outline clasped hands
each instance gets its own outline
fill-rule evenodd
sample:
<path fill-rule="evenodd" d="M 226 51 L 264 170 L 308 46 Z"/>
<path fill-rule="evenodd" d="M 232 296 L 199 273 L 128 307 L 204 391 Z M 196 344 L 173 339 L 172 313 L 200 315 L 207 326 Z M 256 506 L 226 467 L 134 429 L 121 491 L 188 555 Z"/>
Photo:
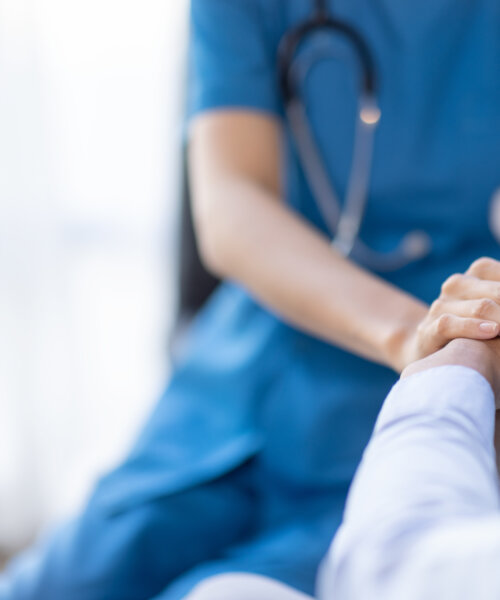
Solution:
<path fill-rule="evenodd" d="M 400 359 L 401 369 L 425 357 L 433 354 L 448 344 L 451 340 L 460 339 L 478 340 L 482 341 L 496 339 L 500 332 L 500 262 L 490 258 L 480 258 L 474 262 L 464 274 L 454 274 L 443 283 L 439 297 L 434 301 L 422 319 L 406 337 L 400 348 Z"/>

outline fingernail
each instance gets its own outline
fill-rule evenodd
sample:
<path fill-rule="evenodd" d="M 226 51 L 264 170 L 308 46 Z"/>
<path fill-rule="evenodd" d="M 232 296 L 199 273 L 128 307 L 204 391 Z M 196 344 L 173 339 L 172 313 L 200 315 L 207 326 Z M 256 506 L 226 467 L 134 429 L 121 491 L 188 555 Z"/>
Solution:
<path fill-rule="evenodd" d="M 484 322 L 479 325 L 480 329 L 486 333 L 493 333 L 497 331 L 498 327 L 499 326 L 495 323 L 488 322 Z"/>

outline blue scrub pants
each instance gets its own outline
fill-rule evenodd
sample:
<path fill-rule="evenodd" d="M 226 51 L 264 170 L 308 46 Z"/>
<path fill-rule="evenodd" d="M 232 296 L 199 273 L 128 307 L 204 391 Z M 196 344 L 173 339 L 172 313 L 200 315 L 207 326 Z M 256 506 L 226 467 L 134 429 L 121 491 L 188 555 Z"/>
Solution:
<path fill-rule="evenodd" d="M 259 488 L 259 460 L 254 458 L 223 477 L 178 493 L 136 504 L 116 513 L 100 506 L 99 487 L 80 517 L 59 529 L 40 545 L 14 561 L 0 580 L 0 600 L 174 600 L 183 598 L 195 585 L 207 577 L 224 572 L 246 572 L 268 575 L 311 594 L 318 564 L 326 550 L 336 523 L 324 516 L 285 521 L 277 526 L 260 527 L 261 492 Z"/>
<path fill-rule="evenodd" d="M 227 285 L 218 290 L 193 327 L 186 354 L 125 462 L 101 481 L 80 517 L 56 531 L 48 541 L 16 560 L 0 578 L 0 600 L 181 600 L 201 579 L 224 572 L 245 572 L 269 576 L 311 595 L 317 569 L 340 522 L 349 483 L 368 437 L 387 383 L 395 375 L 387 373 L 374 392 L 372 382 L 379 369 L 353 357 L 350 369 L 357 374 L 362 366 L 363 377 L 348 377 L 348 388 L 337 375 L 342 354 L 335 349 L 290 330 L 259 307 L 240 289 Z"/>

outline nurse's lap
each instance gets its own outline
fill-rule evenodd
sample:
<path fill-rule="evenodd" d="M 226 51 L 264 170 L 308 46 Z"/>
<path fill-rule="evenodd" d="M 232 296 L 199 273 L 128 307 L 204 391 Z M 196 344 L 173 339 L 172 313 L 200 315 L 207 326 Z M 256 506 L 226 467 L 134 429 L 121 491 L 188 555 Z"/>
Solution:
<path fill-rule="evenodd" d="M 240 471 L 206 484 L 183 492 L 141 503 L 120 512 L 113 512 L 99 504 L 98 493 L 90 502 L 82 516 L 57 530 L 41 545 L 32 549 L 12 562 L 0 578 L 0 600 L 146 600 L 161 592 L 174 579 L 203 561 L 218 556 L 225 547 L 235 543 L 248 534 L 252 524 L 252 497 L 240 483 L 245 470 L 244 466 Z"/>
<path fill-rule="evenodd" d="M 298 595 L 297 599 L 308 598 L 307 594 L 313 594 L 317 575 L 318 565 L 326 553 L 337 524 L 321 518 L 306 520 L 297 518 L 294 522 L 270 529 L 225 550 L 219 559 L 205 562 L 186 573 L 175 581 L 153 600 L 183 600 L 194 592 L 199 593 L 212 581 L 226 581 L 225 576 L 230 582 L 245 574 L 252 582 L 271 581 L 276 582 L 272 589 L 284 590 L 289 589 L 297 590 Z M 241 600 L 235 593 L 233 600 Z M 258 595 L 255 600 L 261 600 Z"/>
<path fill-rule="evenodd" d="M 0 600 L 151 600 L 181 600 L 203 581 L 218 574 L 243 572 L 267 576 L 308 593 L 313 592 L 318 564 L 325 554 L 340 520 L 340 511 L 333 501 L 333 510 L 321 515 L 299 515 L 277 526 L 262 527 L 254 490 L 249 489 L 248 483 L 254 463 L 250 462 L 216 481 L 174 494 L 130 506 L 125 510 L 112 511 L 107 504 L 100 505 L 98 495 L 94 497 L 81 517 L 60 529 L 40 548 L 36 548 L 17 559 L 0 580 Z"/>

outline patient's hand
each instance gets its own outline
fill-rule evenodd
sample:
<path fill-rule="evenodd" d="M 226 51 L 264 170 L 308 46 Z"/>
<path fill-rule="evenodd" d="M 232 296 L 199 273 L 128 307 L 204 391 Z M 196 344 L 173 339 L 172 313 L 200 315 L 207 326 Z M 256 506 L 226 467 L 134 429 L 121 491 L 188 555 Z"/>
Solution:
<path fill-rule="evenodd" d="M 500 338 L 485 342 L 462 339 L 453 340 L 444 348 L 436 353 L 414 363 L 407 367 L 400 376 L 404 378 L 431 368 L 447 365 L 460 365 L 474 369 L 486 378 L 492 386 L 495 396 L 497 410 L 496 415 L 494 445 L 495 443 L 497 469 L 500 475 Z"/>
<path fill-rule="evenodd" d="M 491 385 L 495 394 L 497 408 L 500 408 L 500 337 L 486 342 L 464 339 L 455 339 L 442 349 L 431 355 L 408 366 L 403 372 L 401 376 L 403 378 L 431 368 L 447 365 L 459 365 L 471 368 L 477 371 L 487 379 Z"/>

